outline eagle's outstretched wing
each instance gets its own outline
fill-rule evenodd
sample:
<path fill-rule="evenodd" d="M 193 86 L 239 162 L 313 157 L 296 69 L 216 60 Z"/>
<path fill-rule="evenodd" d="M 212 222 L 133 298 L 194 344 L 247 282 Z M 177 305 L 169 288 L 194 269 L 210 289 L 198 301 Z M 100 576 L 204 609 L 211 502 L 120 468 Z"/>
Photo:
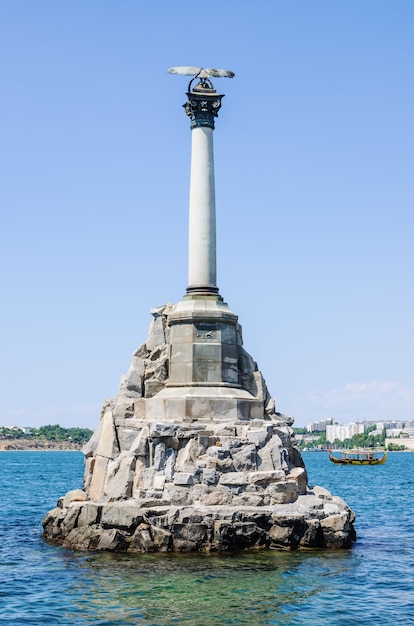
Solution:
<path fill-rule="evenodd" d="M 169 73 L 183 75 L 190 75 L 194 76 L 198 74 L 202 69 L 203 68 L 188 66 L 177 66 L 171 68 L 167 70 Z"/>
<path fill-rule="evenodd" d="M 168 72 L 173 74 L 188 75 L 194 76 L 198 78 L 221 77 L 226 77 L 231 78 L 235 76 L 234 72 L 228 70 L 212 68 L 202 68 L 190 66 L 176 66 L 178 67 L 173 67 L 167 70 Z"/>
<path fill-rule="evenodd" d="M 235 73 L 229 70 L 210 68 L 206 69 L 201 70 L 200 76 L 201 78 L 204 71 L 207 75 L 207 76 L 220 77 L 224 77 L 233 78 L 235 75 Z"/>

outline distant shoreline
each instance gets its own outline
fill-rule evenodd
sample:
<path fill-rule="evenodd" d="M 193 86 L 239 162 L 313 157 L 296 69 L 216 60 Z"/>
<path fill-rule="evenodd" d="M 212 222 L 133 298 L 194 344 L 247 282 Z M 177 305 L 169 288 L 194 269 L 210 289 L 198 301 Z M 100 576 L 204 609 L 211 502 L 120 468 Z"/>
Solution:
<path fill-rule="evenodd" d="M 27 437 L 14 439 L 8 438 L 0 439 L 0 452 L 3 451 L 81 451 L 86 442 L 79 443 L 64 441 L 52 441 L 44 439 L 36 439 Z"/>

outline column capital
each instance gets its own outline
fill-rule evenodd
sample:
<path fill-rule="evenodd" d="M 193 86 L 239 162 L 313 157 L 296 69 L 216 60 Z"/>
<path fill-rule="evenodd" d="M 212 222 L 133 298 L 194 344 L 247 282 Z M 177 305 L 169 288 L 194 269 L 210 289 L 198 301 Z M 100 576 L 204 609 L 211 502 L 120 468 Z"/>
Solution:
<path fill-rule="evenodd" d="M 208 127 L 214 130 L 214 118 L 218 116 L 218 113 L 221 107 L 221 101 L 224 95 L 217 94 L 210 81 L 201 80 L 195 87 L 187 92 L 188 99 L 184 105 L 185 113 L 191 118 L 191 129 L 199 127 Z"/>

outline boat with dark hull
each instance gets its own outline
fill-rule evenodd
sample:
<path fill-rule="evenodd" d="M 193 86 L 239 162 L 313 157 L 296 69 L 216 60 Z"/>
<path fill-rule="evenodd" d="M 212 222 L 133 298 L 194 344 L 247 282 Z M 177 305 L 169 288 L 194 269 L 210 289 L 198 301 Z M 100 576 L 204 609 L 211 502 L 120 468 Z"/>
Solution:
<path fill-rule="evenodd" d="M 385 463 L 387 456 L 387 452 L 382 449 L 376 449 L 354 448 L 355 449 L 341 450 L 328 450 L 329 458 L 334 464 L 345 465 L 379 465 Z"/>

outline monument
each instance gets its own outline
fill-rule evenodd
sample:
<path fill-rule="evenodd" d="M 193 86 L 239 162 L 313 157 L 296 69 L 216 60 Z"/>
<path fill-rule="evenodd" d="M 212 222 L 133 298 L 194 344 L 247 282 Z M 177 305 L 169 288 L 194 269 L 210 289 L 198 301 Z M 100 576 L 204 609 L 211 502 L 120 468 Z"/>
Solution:
<path fill-rule="evenodd" d="M 211 78 L 235 76 L 226 70 L 179 67 L 170 69 L 170 73 L 190 75 L 185 112 L 191 120 L 192 145 L 189 224 L 188 288 L 181 301 L 152 309 L 153 318 L 147 339 L 133 354 L 130 369 L 122 378 L 116 397 L 104 402 L 98 428 L 84 449 L 85 465 L 83 488 L 69 491 L 43 519 L 44 537 L 70 548 L 138 552 L 161 551 L 207 551 L 270 548 L 283 550 L 350 547 L 355 538 L 353 513 L 344 501 L 323 488 L 308 486 L 306 469 L 295 441 L 291 418 L 278 413 L 257 364 L 244 348 L 238 318 L 219 294 L 216 272 L 216 231 L 213 130 L 223 97 L 215 89 Z"/>

